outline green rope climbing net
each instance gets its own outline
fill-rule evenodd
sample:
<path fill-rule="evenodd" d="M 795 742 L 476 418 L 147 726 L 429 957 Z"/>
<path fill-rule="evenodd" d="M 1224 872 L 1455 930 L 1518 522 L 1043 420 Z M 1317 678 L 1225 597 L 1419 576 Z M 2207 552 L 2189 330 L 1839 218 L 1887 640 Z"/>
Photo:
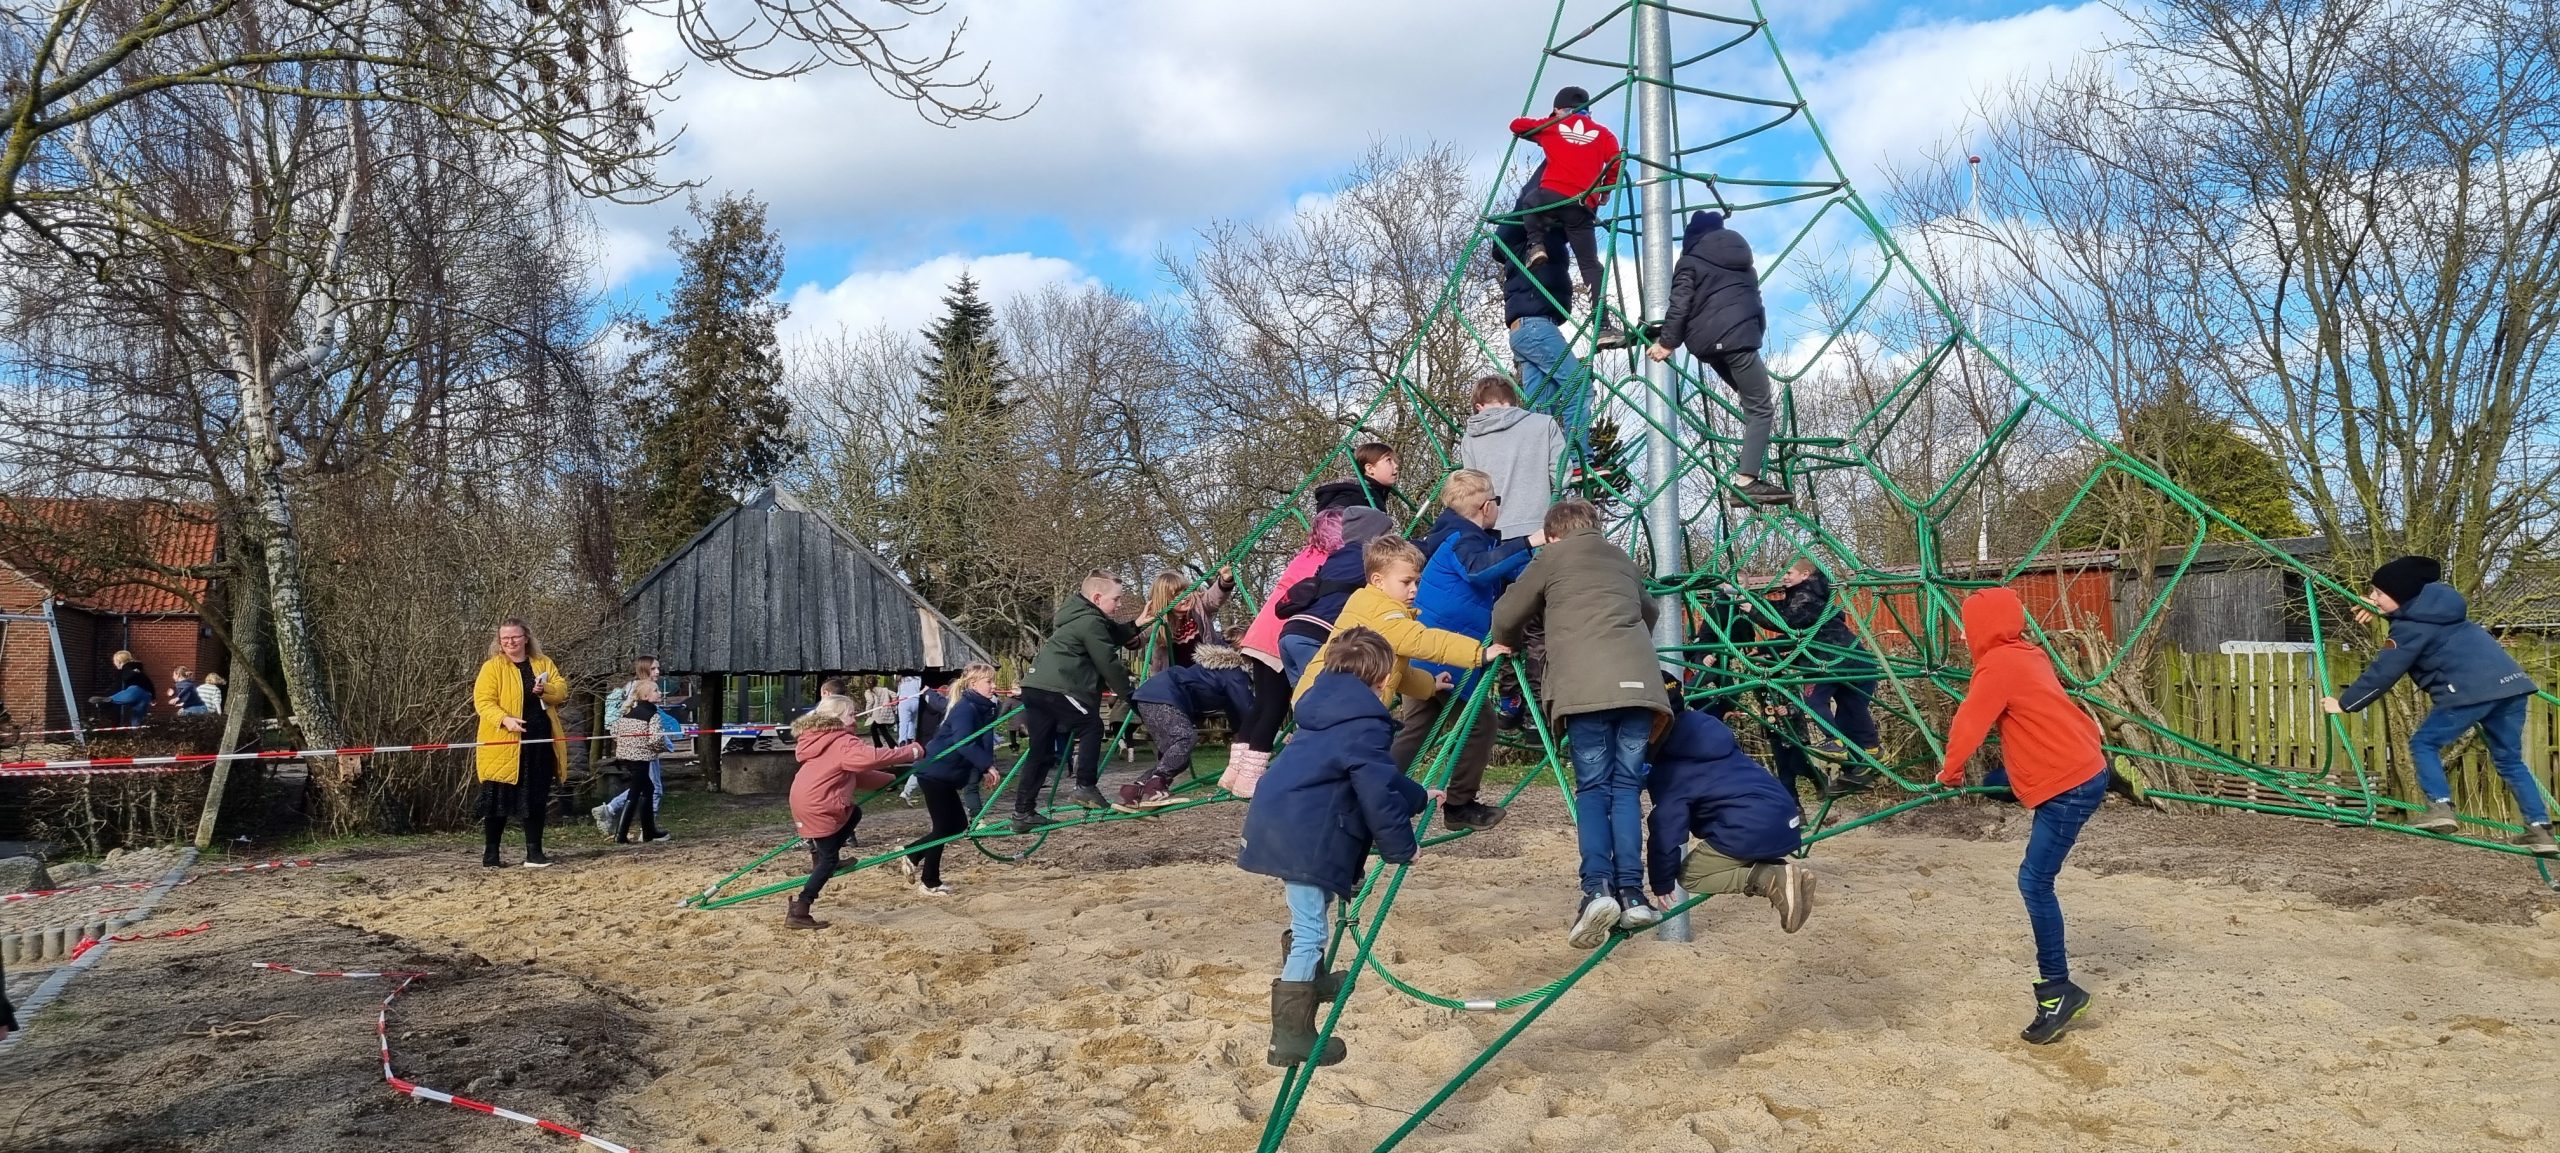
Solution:
<path fill-rule="evenodd" d="M 2212 538 L 2299 583 L 2319 682 L 2335 686 L 2321 629 L 2356 593 L 2252 535 L 2024 380 L 1972 329 L 1852 186 L 1818 125 L 1757 1 L 1712 11 L 1649 0 L 1622 0 L 1572 29 L 1559 2 L 1523 112 L 1544 112 L 1550 64 L 1568 69 L 1629 141 L 1627 164 L 1600 217 L 1607 268 L 1640 268 L 1646 198 L 1670 197 L 1672 228 L 1693 209 L 1719 209 L 1755 241 L 1765 285 L 1812 281 L 1818 251 L 1856 250 L 1846 286 L 1793 318 L 1772 307 L 1772 345 L 1805 351 L 1771 372 L 1785 393 L 1768 476 L 1796 493 L 1793 507 L 1737 507 L 1730 500 L 1742 416 L 1729 390 L 1684 355 L 1649 375 L 1636 351 L 1600 349 L 1598 322 L 1570 331 L 1593 401 L 1592 420 L 1658 446 L 1646 467 L 1585 456 L 1563 462 L 1558 480 L 1609 510 L 1612 535 L 1659 575 L 1654 590 L 1679 612 L 1681 639 L 1660 649 L 1665 667 L 1685 674 L 1693 697 L 1734 694 L 1759 703 L 1744 739 L 1775 756 L 1827 744 L 1878 782 L 1876 803 L 1854 813 L 1826 797 L 1808 825 L 1810 845 L 1915 808 L 1986 790 L 1935 787 L 1944 722 L 1968 684 L 1956 609 L 1968 591 L 2014 580 L 2053 561 L 2074 512 L 2099 491 L 2145 492 L 2180 528 L 2149 600 L 2112 639 L 2030 607 L 2033 637 L 2054 652 L 2067 689 L 2102 722 L 2118 764 L 2135 780 L 2188 783 L 2147 789 L 2151 798 L 2298 817 L 2427 837 L 2509 855 L 2513 824 L 2473 817 L 2454 835 L 2419 832 L 2404 821 L 2414 808 L 2375 780 L 2342 718 L 2324 716 L 2318 764 L 2277 768 L 2243 761 L 2104 689 L 2163 617 Z M 1392 971 L 1379 946 L 1411 865 L 1376 865 L 1355 898 L 1340 903 L 1326 963 L 1347 967 L 1343 992 L 1321 1023 L 1320 1050 L 1371 973 L 1397 994 L 1451 1011 L 1517 1013 L 1507 1028 L 1374 1147 L 1393 1150 L 1630 938 L 1618 934 L 1565 974 L 1513 993 L 1430 991 Z M 2029 427 L 2074 433 L 2095 456 L 2088 476 L 2020 558 L 1992 565 L 1949 558 L 1941 534 Z M 1399 440 L 1430 445 L 1445 476 L 1465 421 L 1446 401 L 1454 381 L 1421 379 L 1419 338 L 1331 452 L 1223 558 L 1236 564 L 1289 522 L 1305 525 L 1304 497 L 1318 480 L 1346 469 L 1351 448 L 1397 420 Z M 1478 323 L 1466 302 L 1495 262 L 1519 259 L 1493 237 L 1516 220 L 1508 180 L 1488 192 L 1479 231 L 1435 304 L 1427 334 L 1454 323 L 1488 365 L 1512 363 L 1504 334 Z M 1782 627 L 1737 628 L 1738 611 L 1799 557 L 1829 576 L 1857 642 L 1843 647 Z M 1959 383 L 1978 405 L 1987 379 L 1999 400 L 1961 460 L 1916 486 L 1882 463 L 1899 446 L 1944 433 L 1922 413 Z M 1867 404 L 1802 411 L 1797 402 L 1830 386 L 1856 347 L 1878 341 L 1886 301 L 1903 301 L 1924 318 Z M 983 819 L 958 835 L 999 860 L 1028 856 L 1055 830 L 1168 815 L 1236 799 L 1198 777 L 1179 785 L 1180 805 L 1129 815 L 1050 806 L 1050 828 L 1026 837 Z M 1876 679 L 1875 703 L 1895 751 L 1862 749 L 1793 703 L 1815 684 Z M 1428 784 L 1445 782 L 1473 725 L 1486 724 L 1497 676 L 1466 681 L 1464 707 L 1445 709 L 1413 772 Z M 1525 732 L 1510 739 L 1535 762 L 1503 802 L 1546 780 L 1573 802 L 1556 734 L 1533 706 Z M 1633 331 L 1658 316 L 1668 285 L 1641 283 L 1602 286 L 1608 325 Z M 1258 1149 L 1281 1150 L 1317 1068 L 1294 1067 L 1279 1082 Z M 798 887 L 798 878 L 731 894 L 725 890 L 797 842 L 788 842 L 686 901 L 714 909 Z M 1671 127 L 1650 140 L 1636 130 L 1638 101 L 1670 94 Z M 1669 48 L 1648 54 L 1638 26 L 1651 22 Z M 845 865 L 846 873 L 896 859 L 904 848 Z M 1105 750 L 1105 763 L 1130 734 L 1124 715 Z M 988 801 L 1011 789 L 1020 758 Z M 1426 836 L 1426 847 L 1469 834 Z"/>

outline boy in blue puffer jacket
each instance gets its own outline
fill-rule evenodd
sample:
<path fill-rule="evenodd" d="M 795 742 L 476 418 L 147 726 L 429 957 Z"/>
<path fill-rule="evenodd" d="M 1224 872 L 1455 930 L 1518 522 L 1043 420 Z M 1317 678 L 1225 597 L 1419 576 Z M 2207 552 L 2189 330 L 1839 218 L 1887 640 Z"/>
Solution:
<path fill-rule="evenodd" d="M 1420 848 L 1411 821 L 1434 796 L 1397 770 L 1390 747 L 1395 724 L 1381 700 L 1395 680 L 1398 659 L 1383 635 L 1356 625 L 1333 636 L 1325 664 L 1296 702 L 1297 732 L 1272 762 L 1247 808 L 1239 867 L 1284 881 L 1291 922 L 1282 974 L 1272 985 L 1272 1032 L 1266 1061 L 1287 1068 L 1314 1058 L 1320 1066 L 1338 1063 L 1347 1051 L 1340 1038 L 1331 1038 L 1321 1054 L 1313 1054 L 1316 1005 L 1338 996 L 1342 973 L 1319 973 L 1329 935 L 1329 902 L 1351 897 L 1362 883 L 1372 848 L 1389 863 L 1410 863 Z"/>
<path fill-rule="evenodd" d="M 2433 708 L 2411 737 L 2412 761 L 2429 804 L 2414 828 L 2437 833 L 2453 833 L 2461 825 L 2440 753 L 2474 726 L 2480 729 L 2494 766 L 2514 794 L 2527 828 L 2510 842 L 2543 856 L 2560 856 L 2543 790 L 2524 762 L 2521 747 L 2522 728 L 2537 685 L 2487 630 L 2467 618 L 2467 603 L 2453 587 L 2441 582 L 2442 564 L 2428 557 L 2402 556 L 2375 570 L 2367 598 L 2389 622 L 2389 640 L 2365 671 L 2338 696 L 2321 700 L 2329 713 L 2359 711 L 2375 701 L 2405 674 L 2431 694 Z M 2360 623 L 2370 623 L 2373 615 L 2360 608 L 2355 612 Z"/>
<path fill-rule="evenodd" d="M 1414 602 L 1419 621 L 1426 626 L 1481 639 L 1490 629 L 1493 603 L 1528 564 L 1533 546 L 1545 543 L 1542 533 L 1504 541 L 1496 526 L 1505 511 L 1491 475 L 1480 470 L 1462 469 L 1451 473 L 1442 488 L 1443 511 L 1419 546 L 1428 558 Z M 1476 801 L 1498 728 L 1495 709 L 1488 702 L 1467 735 L 1448 780 L 1441 820 L 1451 829 L 1490 829 L 1503 818 L 1503 809 Z M 1397 765 L 1410 774 L 1426 741 L 1447 708 L 1463 709 L 1479 672 L 1416 661 L 1415 667 L 1431 675 L 1446 673 L 1453 678 L 1453 690 L 1403 701 L 1394 748 Z"/>
<path fill-rule="evenodd" d="M 1674 879 L 1692 895 L 1743 893 L 1768 899 L 1777 911 L 1783 932 L 1796 933 L 1811 912 L 1815 877 L 1789 856 L 1801 847 L 1801 818 L 1793 795 L 1772 773 L 1742 752 L 1732 731 L 1713 715 L 1686 709 L 1677 680 L 1665 678 L 1673 715 L 1653 745 L 1647 788 L 1654 806 L 1649 816 L 1648 878 L 1658 909 L 1674 907 Z M 1693 835 L 1701 843 L 1682 851 Z"/>
<path fill-rule="evenodd" d="M 1211 714 L 1225 714 L 1232 729 L 1253 713 L 1255 695 L 1240 652 L 1229 645 L 1201 644 L 1193 652 L 1193 665 L 1171 665 L 1142 684 L 1131 699 L 1157 747 L 1159 758 L 1156 767 L 1135 781 L 1120 787 L 1113 809 L 1129 814 L 1178 803 L 1169 790 L 1191 767 L 1200 724 Z"/>

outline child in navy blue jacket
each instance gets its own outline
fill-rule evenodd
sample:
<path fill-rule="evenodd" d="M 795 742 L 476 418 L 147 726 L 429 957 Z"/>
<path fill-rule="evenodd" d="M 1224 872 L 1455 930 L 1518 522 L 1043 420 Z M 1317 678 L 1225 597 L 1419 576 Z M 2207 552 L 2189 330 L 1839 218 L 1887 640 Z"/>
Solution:
<path fill-rule="evenodd" d="M 998 782 L 993 767 L 996 721 L 1000 710 L 994 699 L 994 666 L 984 663 L 971 663 L 953 687 L 953 699 L 913 775 L 924 800 L 931 823 L 930 830 L 909 845 L 911 852 L 900 860 L 901 871 L 915 879 L 921 892 L 946 897 L 954 892 L 941 877 L 944 841 L 966 830 L 981 802 L 981 789 L 993 790 Z"/>
<path fill-rule="evenodd" d="M 2441 751 L 2475 726 L 2480 730 L 2494 766 L 2513 793 L 2527 826 L 2512 842 L 2538 855 L 2560 856 L 2543 790 L 2525 763 L 2521 748 L 2522 729 L 2537 685 L 2486 629 L 2467 619 L 2467 603 L 2451 585 L 2441 583 L 2442 565 L 2431 558 L 2403 555 L 2375 570 L 2367 597 L 2389 623 L 2389 641 L 2363 673 L 2338 696 L 2322 699 L 2328 713 L 2359 711 L 2380 698 L 2401 676 L 2408 675 L 2430 694 L 2433 708 L 2411 737 L 2412 762 L 2429 805 L 2413 828 L 2440 833 L 2454 833 L 2460 825 Z M 2369 624 L 2372 615 L 2358 608 L 2358 621 Z"/>
<path fill-rule="evenodd" d="M 1240 868 L 1283 880 L 1291 917 L 1282 975 L 1272 983 L 1272 1033 L 1266 1061 L 1286 1068 L 1314 1058 L 1320 1066 L 1342 1061 L 1347 1047 L 1332 1037 L 1321 1054 L 1313 1054 L 1316 1005 L 1338 996 L 1342 973 L 1319 973 L 1329 935 L 1328 906 L 1335 898 L 1349 899 L 1362 883 L 1372 848 L 1388 863 L 1411 862 L 1420 848 L 1411 821 L 1434 797 L 1397 770 L 1391 744 L 1396 725 L 1381 699 L 1394 681 L 1398 660 L 1383 635 L 1357 625 L 1333 635 L 1325 664 L 1296 703 L 1297 731 L 1261 779 L 1246 814 Z"/>
<path fill-rule="evenodd" d="M 1788 856 L 1801 847 L 1801 819 L 1794 797 L 1772 773 L 1742 752 L 1731 729 L 1706 712 L 1686 710 L 1675 681 L 1669 691 L 1674 716 L 1654 743 L 1647 785 L 1654 806 L 1649 816 L 1649 879 L 1657 908 L 1674 906 L 1675 860 L 1677 882 L 1691 895 L 1741 893 L 1767 898 L 1777 911 L 1783 931 L 1794 934 L 1810 914 L 1815 884 L 1813 875 Z M 1683 846 L 1694 836 L 1700 843 L 1683 854 Z"/>
<path fill-rule="evenodd" d="M 1228 645 L 1202 644 L 1192 651 L 1192 665 L 1174 664 L 1142 683 L 1131 700 L 1157 746 L 1159 761 L 1153 770 L 1121 788 L 1114 810 L 1131 813 L 1177 803 L 1169 789 L 1191 769 L 1199 724 L 1212 714 L 1223 714 L 1233 728 L 1253 714 L 1255 695 L 1240 651 Z"/>

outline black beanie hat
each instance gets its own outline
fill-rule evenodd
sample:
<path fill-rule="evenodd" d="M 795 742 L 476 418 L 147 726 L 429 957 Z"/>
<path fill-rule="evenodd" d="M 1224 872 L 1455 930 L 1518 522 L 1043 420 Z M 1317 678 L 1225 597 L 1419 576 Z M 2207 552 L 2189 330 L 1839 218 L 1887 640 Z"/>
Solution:
<path fill-rule="evenodd" d="M 2388 562 L 2373 571 L 2371 585 L 2404 606 L 2413 601 L 2427 584 L 2441 580 L 2442 564 L 2431 558 L 2405 554 Z"/>
<path fill-rule="evenodd" d="M 1578 86 L 1566 86 L 1558 91 L 1551 107 L 1565 109 L 1578 109 L 1590 104 L 1590 96 L 1586 90 Z"/>

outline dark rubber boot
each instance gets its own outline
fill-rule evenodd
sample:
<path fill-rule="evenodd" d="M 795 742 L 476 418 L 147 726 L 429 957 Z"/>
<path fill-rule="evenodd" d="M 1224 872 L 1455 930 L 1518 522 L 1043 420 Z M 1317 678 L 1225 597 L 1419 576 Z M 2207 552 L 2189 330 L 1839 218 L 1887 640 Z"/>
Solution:
<path fill-rule="evenodd" d="M 810 930 L 819 930 L 828 928 L 831 923 L 814 918 L 811 914 L 811 903 L 795 897 L 788 902 L 785 925 L 787 929 Z"/>
<path fill-rule="evenodd" d="M 1313 1049 L 1316 1033 L 1317 990 L 1314 982 L 1292 982 L 1276 980 L 1272 983 L 1272 1035 L 1266 1058 L 1268 1064 L 1280 1067 L 1291 1067 L 1306 1063 Z M 1347 1056 L 1347 1045 L 1339 1038 L 1328 1038 L 1323 1051 L 1314 1058 L 1319 1067 L 1337 1064 Z"/>

